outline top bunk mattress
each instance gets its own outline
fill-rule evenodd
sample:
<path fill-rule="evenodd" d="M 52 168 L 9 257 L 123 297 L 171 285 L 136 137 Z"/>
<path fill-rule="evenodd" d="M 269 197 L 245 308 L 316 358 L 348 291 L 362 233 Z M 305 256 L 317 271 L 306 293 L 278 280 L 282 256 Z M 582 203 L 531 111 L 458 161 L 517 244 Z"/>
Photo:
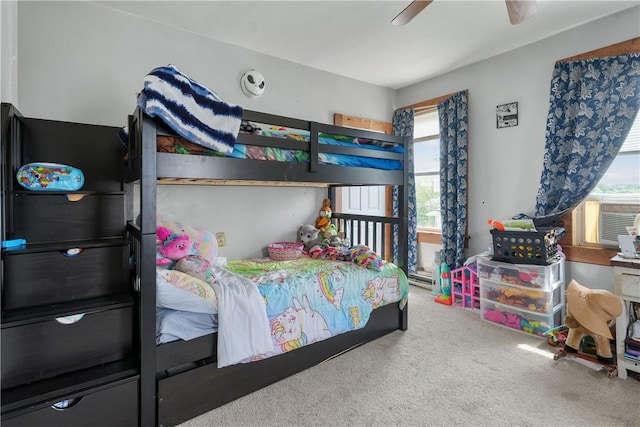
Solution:
<path fill-rule="evenodd" d="M 207 183 L 218 183 L 222 180 L 233 181 L 273 181 L 281 183 L 357 185 L 404 185 L 406 157 L 404 146 L 407 138 L 245 110 L 241 106 L 227 104 L 214 92 L 191 79 L 174 66 L 154 68 L 145 78 L 143 91 L 138 95 L 136 112 L 130 117 L 127 135 L 128 155 L 127 182 L 148 178 L 166 183 L 171 181 Z M 158 160 L 149 159 L 154 151 Z"/>
<path fill-rule="evenodd" d="M 232 151 L 228 154 L 205 147 L 181 137 L 171 136 L 159 136 L 157 142 L 158 152 L 191 155 L 213 156 L 220 157 L 224 156 L 241 159 L 263 160 L 296 163 L 309 163 L 310 159 L 309 145 L 311 140 L 310 131 L 263 123 L 243 121 L 238 138 L 238 142 L 234 144 Z M 402 155 L 405 149 L 402 145 L 388 141 L 320 132 L 318 136 L 318 143 L 323 145 L 373 150 L 380 152 L 398 153 L 397 158 L 380 158 L 378 153 L 372 153 L 372 157 L 319 151 L 318 156 L 319 164 L 327 165 L 350 166 L 388 170 L 403 170 Z M 275 141 L 274 145 L 253 145 L 246 135 L 253 135 L 264 137 L 263 141 Z M 298 143 L 299 148 L 287 148 L 279 146 L 279 140 L 285 140 Z"/>

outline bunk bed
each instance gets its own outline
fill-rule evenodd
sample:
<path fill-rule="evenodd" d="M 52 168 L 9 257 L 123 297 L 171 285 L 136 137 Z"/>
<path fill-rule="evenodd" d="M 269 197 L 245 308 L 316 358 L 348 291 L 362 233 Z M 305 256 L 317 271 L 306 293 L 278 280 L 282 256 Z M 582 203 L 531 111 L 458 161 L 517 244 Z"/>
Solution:
<path fill-rule="evenodd" d="M 141 372 L 141 425 L 175 425 L 338 355 L 343 352 L 394 331 L 407 329 L 408 304 L 394 303 L 375 308 L 365 326 L 279 355 L 248 363 L 240 363 L 220 368 L 216 365 L 217 333 L 211 333 L 188 341 L 180 340 L 158 345 L 156 339 L 156 266 L 157 186 L 163 184 L 221 185 L 240 182 L 248 185 L 295 186 L 312 186 L 326 188 L 328 197 L 334 199 L 338 187 L 372 185 L 398 186 L 399 214 L 394 217 L 354 215 L 334 212 L 332 219 L 353 243 L 368 244 L 385 259 L 389 259 L 406 274 L 407 252 L 406 170 L 407 158 L 406 150 L 372 150 L 367 147 L 327 145 L 321 142 L 323 133 L 379 141 L 397 147 L 406 144 L 406 138 L 323 124 L 246 110 L 243 114 L 243 128 L 257 123 L 301 130 L 309 137 L 302 141 L 279 138 L 262 132 L 240 132 L 236 143 L 250 147 L 272 147 L 304 151 L 304 160 L 296 162 L 274 161 L 199 154 L 180 154 L 171 149 L 167 150 L 165 138 L 180 138 L 162 119 L 150 117 L 139 106 L 129 118 L 125 181 L 128 186 L 137 186 L 128 192 L 138 198 L 139 212 L 133 212 L 133 200 L 128 205 L 128 231 L 131 239 L 132 257 L 135 261 L 133 277 L 139 304 Z M 322 153 L 397 161 L 402 166 L 385 169 L 335 165 L 324 163 Z M 392 255 L 387 242 L 396 242 L 398 250 Z"/>

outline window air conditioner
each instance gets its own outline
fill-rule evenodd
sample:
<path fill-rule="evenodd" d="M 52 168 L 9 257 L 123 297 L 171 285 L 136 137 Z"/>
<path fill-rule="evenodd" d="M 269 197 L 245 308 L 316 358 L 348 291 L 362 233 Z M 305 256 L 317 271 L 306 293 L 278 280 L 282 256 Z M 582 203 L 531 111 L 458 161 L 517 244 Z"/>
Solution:
<path fill-rule="evenodd" d="M 618 235 L 627 235 L 626 227 L 633 226 L 634 220 L 638 212 L 630 212 L 632 206 L 622 204 L 600 203 L 599 228 L 599 243 L 603 245 L 618 247 Z"/>

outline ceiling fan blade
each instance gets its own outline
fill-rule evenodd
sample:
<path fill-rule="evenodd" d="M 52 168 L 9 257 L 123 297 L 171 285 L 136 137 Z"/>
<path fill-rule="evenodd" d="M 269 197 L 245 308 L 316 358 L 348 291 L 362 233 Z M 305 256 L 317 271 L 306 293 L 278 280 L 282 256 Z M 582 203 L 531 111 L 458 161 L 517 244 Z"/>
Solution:
<path fill-rule="evenodd" d="M 515 25 L 523 22 L 531 17 L 536 13 L 537 9 L 537 4 L 536 0 L 505 0 L 509 19 L 512 25 Z"/>
<path fill-rule="evenodd" d="M 400 26 L 408 23 L 425 8 L 433 1 L 431 0 L 414 0 L 391 21 L 392 25 Z"/>

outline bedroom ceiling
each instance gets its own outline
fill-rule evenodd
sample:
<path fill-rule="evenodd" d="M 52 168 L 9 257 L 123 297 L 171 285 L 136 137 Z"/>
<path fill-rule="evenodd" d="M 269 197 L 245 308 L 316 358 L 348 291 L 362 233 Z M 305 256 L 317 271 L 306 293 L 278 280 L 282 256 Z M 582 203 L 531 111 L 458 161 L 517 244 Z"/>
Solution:
<path fill-rule="evenodd" d="M 504 0 L 474 1 L 436 0 L 406 26 L 392 26 L 390 22 L 411 0 L 377 1 L 115 1 L 99 3 L 117 10 L 224 42 L 325 71 L 381 86 L 398 89 L 537 41 L 593 20 L 639 5 L 640 1 L 582 1 L 538 0 L 538 10 L 535 16 L 520 25 L 510 25 Z"/>

